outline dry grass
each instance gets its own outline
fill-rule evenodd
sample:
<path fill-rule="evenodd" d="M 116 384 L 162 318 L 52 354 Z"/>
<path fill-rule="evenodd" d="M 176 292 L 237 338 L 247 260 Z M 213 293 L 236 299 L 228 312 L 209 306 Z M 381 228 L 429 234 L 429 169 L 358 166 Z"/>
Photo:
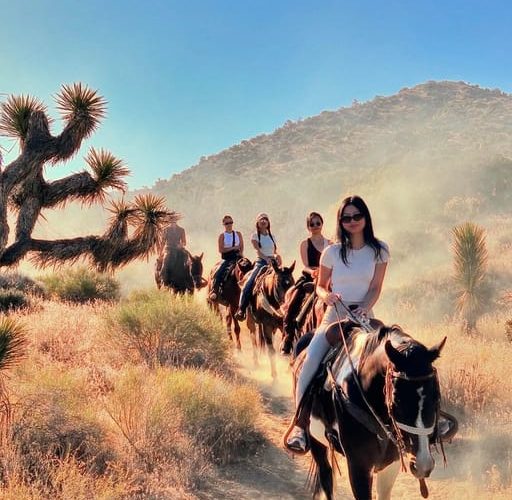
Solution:
<path fill-rule="evenodd" d="M 3 486 L 1 498 L 31 499 L 48 498 L 101 498 L 110 499 L 141 498 L 194 498 L 193 491 L 201 488 L 212 473 L 215 461 L 226 462 L 238 455 L 238 447 L 247 448 L 254 443 L 257 436 L 254 425 L 259 406 L 258 393 L 233 379 L 229 381 L 220 375 L 203 370 L 187 371 L 165 368 L 155 371 L 131 356 L 125 357 L 126 350 L 112 351 L 111 337 L 116 326 L 105 320 L 114 313 L 115 306 L 107 304 L 74 305 L 47 301 L 31 313 L 16 312 L 12 317 L 26 326 L 29 342 L 28 357 L 12 374 L 8 384 L 13 406 L 13 422 L 9 445 L 0 449 L 0 476 Z M 208 342 L 220 335 L 216 318 L 206 309 L 196 303 L 185 323 L 189 328 L 198 320 L 197 335 L 204 333 L 204 338 L 195 347 L 197 356 L 208 359 Z M 223 360 L 228 367 L 232 366 L 226 346 L 221 342 L 212 348 L 218 367 Z M 178 321 L 180 309 L 172 313 L 173 321 Z M 192 414 L 195 418 L 193 426 L 188 421 Z M 214 333 L 206 332 L 210 326 Z"/>
<path fill-rule="evenodd" d="M 8 383 L 14 410 L 12 442 L 0 451 L 0 468 L 3 486 L 2 498 L 129 498 L 191 498 L 215 472 L 215 463 L 231 460 L 252 449 L 260 442 L 253 421 L 259 410 L 259 398 L 254 390 L 220 374 L 199 369 L 152 368 L 110 342 L 117 324 L 105 322 L 105 317 L 119 312 L 118 306 L 104 304 L 82 305 L 42 302 L 40 308 L 29 313 L 19 312 L 11 315 L 26 325 L 30 344 L 28 359 L 14 371 Z M 479 334 L 468 338 L 453 322 L 420 326 L 413 321 L 401 325 L 412 335 L 430 346 L 447 336 L 449 341 L 437 363 L 443 388 L 444 407 L 457 415 L 461 424 L 460 434 L 447 450 L 450 467 L 445 473 L 441 466 L 435 470 L 441 476 L 435 489 L 446 497 L 457 498 L 468 487 L 480 498 L 508 498 L 512 490 L 512 444 L 511 440 L 512 388 L 509 365 L 512 358 L 512 346 L 505 336 L 505 322 L 511 315 L 505 310 L 502 314 L 484 317 L 478 323 Z M 208 311 L 197 304 L 184 324 L 191 325 L 202 316 L 203 325 L 215 325 L 216 318 L 207 319 Z M 168 323 L 159 305 L 143 319 L 149 323 L 156 315 L 163 326 Z M 138 296 L 141 308 L 132 310 L 142 311 L 144 294 Z M 179 308 L 169 315 L 179 319 Z"/>

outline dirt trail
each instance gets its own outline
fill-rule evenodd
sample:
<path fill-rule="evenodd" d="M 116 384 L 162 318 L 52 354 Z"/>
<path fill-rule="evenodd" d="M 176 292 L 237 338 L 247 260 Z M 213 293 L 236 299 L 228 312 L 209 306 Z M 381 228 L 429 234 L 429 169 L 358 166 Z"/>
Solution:
<path fill-rule="evenodd" d="M 230 500 L 275 499 L 311 499 L 312 493 L 307 487 L 310 457 L 299 457 L 285 451 L 281 444 L 283 435 L 289 424 L 289 419 L 292 413 L 291 386 L 291 376 L 289 367 L 285 359 L 278 357 L 278 380 L 272 380 L 267 358 L 263 356 L 259 368 L 254 368 L 250 353 L 250 347 L 244 344 L 242 353 L 237 358 L 240 374 L 256 385 L 261 394 L 264 412 L 258 423 L 258 427 L 264 437 L 264 441 L 254 456 L 243 459 L 220 470 L 217 479 L 208 486 L 208 491 L 197 495 L 201 500 L 222 499 Z M 339 487 L 337 498 L 342 499 L 353 498 L 348 494 L 340 494 Z"/>

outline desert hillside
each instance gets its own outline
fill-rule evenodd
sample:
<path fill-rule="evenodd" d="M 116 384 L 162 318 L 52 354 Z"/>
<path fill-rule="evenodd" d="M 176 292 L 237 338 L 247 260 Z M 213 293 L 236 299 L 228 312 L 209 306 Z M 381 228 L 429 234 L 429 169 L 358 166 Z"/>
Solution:
<path fill-rule="evenodd" d="M 512 257 L 511 219 L 512 149 L 512 96 L 497 90 L 490 90 L 460 82 L 428 82 L 387 97 L 381 97 L 295 122 L 288 122 L 272 133 L 251 138 L 215 155 L 201 158 L 198 164 L 166 180 L 159 180 L 148 190 L 167 199 L 169 207 L 181 212 L 192 252 L 204 251 L 207 268 L 217 259 L 216 240 L 222 215 L 227 212 L 232 214 L 239 229 L 247 236 L 252 230 L 255 213 L 268 211 L 281 251 L 287 260 L 297 258 L 298 243 L 305 233 L 304 218 L 310 210 L 320 211 L 326 217 L 326 234 L 332 234 L 337 203 L 346 193 L 358 193 L 366 199 L 372 211 L 377 235 L 390 244 L 393 260 L 387 283 L 387 290 L 430 280 L 433 273 L 444 276 L 451 272 L 450 231 L 455 224 L 467 220 L 475 221 L 487 230 L 495 294 L 500 295 L 510 279 L 502 264 Z M 45 214 L 48 219 L 40 224 L 38 230 L 54 237 L 72 234 L 83 234 L 84 227 L 100 232 L 105 214 L 96 209 L 85 213 L 77 205 L 70 205 L 64 218 L 59 210 Z M 140 270 L 137 282 L 152 282 L 147 266 Z M 437 278 L 436 287 L 446 288 L 446 284 Z M 432 310 L 432 303 L 424 303 L 420 308 Z M 425 288 L 415 293 L 423 298 Z"/>

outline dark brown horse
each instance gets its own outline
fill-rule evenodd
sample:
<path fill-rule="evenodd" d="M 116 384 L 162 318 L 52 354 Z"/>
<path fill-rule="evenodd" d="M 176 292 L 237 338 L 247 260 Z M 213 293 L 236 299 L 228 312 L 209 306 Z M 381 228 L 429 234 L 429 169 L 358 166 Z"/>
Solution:
<path fill-rule="evenodd" d="M 206 280 L 202 277 L 203 271 L 203 265 L 202 263 L 203 253 L 198 256 L 192 256 L 185 248 L 178 248 L 169 250 L 163 259 L 157 259 L 155 266 L 155 280 L 159 289 L 162 285 L 175 293 L 193 293 L 194 289 L 200 289 L 207 285 Z"/>
<path fill-rule="evenodd" d="M 440 441 L 438 422 L 440 414 L 440 394 L 438 376 L 432 364 L 439 356 L 446 339 L 429 349 L 408 335 L 395 325 L 388 327 L 372 319 L 375 331 L 368 333 L 349 320 L 330 325 L 327 333 L 329 340 L 346 338 L 346 345 L 333 352 L 326 366 L 327 379 L 325 383 L 312 384 L 304 399 L 308 401 L 302 409 L 304 413 L 299 419 L 309 430 L 311 452 L 316 466 L 315 494 L 323 492 L 329 500 L 333 498 L 333 464 L 328 457 L 328 449 L 345 455 L 353 495 L 357 500 L 371 500 L 373 476 L 377 475 L 377 491 L 379 500 L 389 499 L 400 465 L 407 467 L 419 481 L 422 495 L 429 495 L 425 481 L 435 467 L 430 445 Z M 299 369 L 304 356 L 303 352 L 296 360 L 295 367 Z"/>
<path fill-rule="evenodd" d="M 315 330 L 320 323 L 325 309 L 324 304 L 317 296 L 315 292 L 315 283 L 311 281 L 307 281 L 300 282 L 301 278 L 299 278 L 298 283 L 287 291 L 283 308 L 284 312 L 283 323 L 283 336 L 280 348 L 283 355 L 287 355 L 292 353 L 296 344 L 300 337 L 306 333 Z"/>
<path fill-rule="evenodd" d="M 239 303 L 241 289 L 239 283 L 245 274 L 253 268 L 253 263 L 245 257 L 241 257 L 235 263 L 231 264 L 223 283 L 219 290 L 218 296 L 216 300 L 211 300 L 209 297 L 213 284 L 214 276 L 219 266 L 218 264 L 212 269 L 208 280 L 207 295 L 207 302 L 212 309 L 222 317 L 219 305 L 225 306 L 225 318 L 228 336 L 232 341 L 232 329 L 235 334 L 236 347 L 241 350 L 240 335 L 240 326 L 238 321 L 234 316 Z"/>
<path fill-rule="evenodd" d="M 262 348 L 266 345 L 271 367 L 271 373 L 272 377 L 276 377 L 277 373 L 275 365 L 275 352 L 273 344 L 273 335 L 277 328 L 282 329 L 283 321 L 283 315 L 280 309 L 283 303 L 286 292 L 294 283 L 293 272 L 295 265 L 294 261 L 290 267 L 279 267 L 274 260 L 272 264 L 263 269 L 256 281 L 248 310 L 247 321 L 247 325 L 250 332 L 255 356 L 258 348 Z"/>

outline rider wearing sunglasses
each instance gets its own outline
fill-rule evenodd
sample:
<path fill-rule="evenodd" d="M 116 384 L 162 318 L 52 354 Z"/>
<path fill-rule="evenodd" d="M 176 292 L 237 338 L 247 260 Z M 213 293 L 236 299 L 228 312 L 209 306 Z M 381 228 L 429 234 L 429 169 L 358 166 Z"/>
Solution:
<path fill-rule="evenodd" d="M 323 224 L 323 218 L 318 212 L 311 212 L 306 219 L 306 226 L 309 232 L 309 237 L 300 243 L 300 253 L 304 268 L 301 276 L 287 294 L 285 302 L 286 306 L 286 311 L 283 321 L 283 341 L 281 347 L 281 353 L 284 355 L 290 354 L 292 347 L 295 333 L 299 326 L 297 323 L 297 317 L 304 317 L 306 314 L 302 307 L 305 297 L 308 292 L 306 284 L 314 282 L 318 274 L 320 256 L 322 252 L 332 242 L 322 234 Z"/>
<path fill-rule="evenodd" d="M 222 260 L 214 276 L 213 281 L 212 289 L 209 295 L 209 299 L 213 301 L 217 300 L 221 285 L 224 281 L 225 276 L 228 269 L 231 264 L 243 255 L 244 244 L 242 234 L 238 231 L 234 231 L 233 228 L 234 221 L 230 215 L 225 215 L 222 220 L 224 231 L 218 236 L 218 249 L 221 255 Z"/>
<path fill-rule="evenodd" d="M 307 349 L 305 359 L 297 381 L 296 394 L 296 406 L 298 407 L 323 358 L 331 346 L 326 335 L 327 327 L 338 319 L 336 310 L 343 319 L 343 310 L 334 307 L 341 300 L 348 306 L 353 306 L 353 310 L 356 315 L 373 317 L 372 308 L 379 298 L 389 257 L 388 245 L 375 237 L 370 212 L 365 202 L 358 196 L 350 196 L 344 200 L 338 211 L 337 224 L 337 243 L 328 247 L 321 255 L 316 292 L 327 306 L 322 322 L 317 329 Z M 288 449 L 301 453 L 306 450 L 306 431 L 296 424 L 286 442 Z"/>

